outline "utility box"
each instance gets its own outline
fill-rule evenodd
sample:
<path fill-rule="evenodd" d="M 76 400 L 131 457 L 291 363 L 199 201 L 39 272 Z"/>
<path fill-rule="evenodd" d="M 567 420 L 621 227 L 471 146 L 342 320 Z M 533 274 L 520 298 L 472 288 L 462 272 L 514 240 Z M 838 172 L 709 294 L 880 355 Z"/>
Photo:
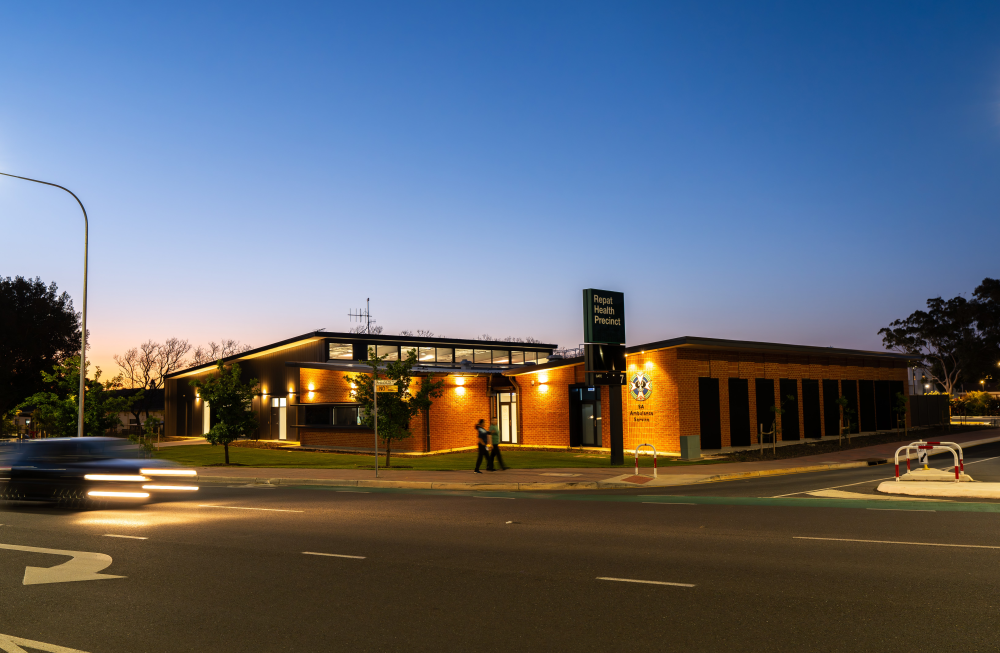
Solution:
<path fill-rule="evenodd" d="M 681 460 L 701 460 L 700 435 L 680 436 L 680 444 Z"/>

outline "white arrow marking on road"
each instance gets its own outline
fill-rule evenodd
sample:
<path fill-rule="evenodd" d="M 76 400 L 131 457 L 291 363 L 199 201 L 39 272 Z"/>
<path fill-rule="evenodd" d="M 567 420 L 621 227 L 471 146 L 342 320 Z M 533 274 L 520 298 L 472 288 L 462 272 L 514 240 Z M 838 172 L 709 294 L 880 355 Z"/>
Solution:
<path fill-rule="evenodd" d="M 9 653 L 28 653 L 20 646 L 25 646 L 34 649 L 40 650 L 49 653 L 86 653 L 79 650 L 16 637 L 8 635 L 0 634 L 0 649 Z"/>
<path fill-rule="evenodd" d="M 50 549 L 14 545 L 0 544 L 1 549 L 66 556 L 73 558 L 69 561 L 51 568 L 26 567 L 22 585 L 120 578 L 126 578 L 121 576 L 97 573 L 111 565 L 113 561 L 107 554 Z"/>

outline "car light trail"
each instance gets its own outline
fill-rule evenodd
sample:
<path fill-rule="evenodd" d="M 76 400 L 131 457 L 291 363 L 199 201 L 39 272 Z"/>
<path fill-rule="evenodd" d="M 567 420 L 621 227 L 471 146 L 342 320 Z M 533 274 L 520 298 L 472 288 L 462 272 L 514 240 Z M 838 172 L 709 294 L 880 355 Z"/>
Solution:
<path fill-rule="evenodd" d="M 125 498 L 147 498 L 151 495 L 145 492 L 134 492 L 112 491 L 89 491 L 87 496 L 98 497 Z"/>
<path fill-rule="evenodd" d="M 101 474 L 87 474 L 83 477 L 87 480 L 96 481 L 129 481 L 138 482 L 151 480 L 144 476 L 136 475 Z"/>
<path fill-rule="evenodd" d="M 192 477 L 197 475 L 196 470 L 180 469 L 141 469 L 139 473 L 149 476 L 181 476 Z"/>
<path fill-rule="evenodd" d="M 161 490 L 184 491 L 195 491 L 200 488 L 197 486 L 181 486 L 159 485 L 143 485 L 141 489 L 148 490 Z"/>

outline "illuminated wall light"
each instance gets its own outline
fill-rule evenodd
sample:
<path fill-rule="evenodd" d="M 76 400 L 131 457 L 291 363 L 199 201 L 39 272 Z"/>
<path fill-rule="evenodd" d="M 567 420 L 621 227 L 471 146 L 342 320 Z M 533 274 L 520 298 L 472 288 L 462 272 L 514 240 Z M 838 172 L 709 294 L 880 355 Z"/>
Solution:
<path fill-rule="evenodd" d="M 465 379 L 462 377 L 457 377 L 455 381 L 457 386 L 463 386 L 465 383 Z"/>
<path fill-rule="evenodd" d="M 544 373 L 539 375 L 539 383 L 544 384 L 548 382 L 548 375 Z"/>
<path fill-rule="evenodd" d="M 465 387 L 459 386 L 457 387 L 456 388 L 456 393 L 460 396 L 464 396 L 466 391 Z"/>
<path fill-rule="evenodd" d="M 308 385 L 308 389 L 311 393 L 314 389 L 314 385 L 311 381 Z"/>
<path fill-rule="evenodd" d="M 539 391 L 543 393 L 547 392 L 549 388 L 549 386 L 544 384 L 540 384 L 539 387 Z"/>

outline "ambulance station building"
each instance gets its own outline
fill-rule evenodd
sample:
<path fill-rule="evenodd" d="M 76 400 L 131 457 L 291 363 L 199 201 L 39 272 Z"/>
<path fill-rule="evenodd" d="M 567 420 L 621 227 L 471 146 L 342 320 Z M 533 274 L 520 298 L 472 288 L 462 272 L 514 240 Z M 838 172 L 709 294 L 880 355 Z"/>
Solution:
<path fill-rule="evenodd" d="M 854 432 L 889 430 L 897 426 L 897 394 L 908 395 L 907 372 L 912 360 L 899 354 L 783 344 L 683 337 L 626 348 L 626 386 L 588 386 L 583 358 L 556 358 L 553 345 L 471 340 L 314 332 L 230 357 L 226 362 L 238 362 L 245 377 L 260 380 L 260 393 L 253 399 L 261 439 L 300 441 L 302 446 L 349 450 L 372 449 L 373 431 L 359 425 L 358 405 L 353 401 L 346 374 L 371 373 L 364 361 L 370 348 L 394 361 L 415 349 L 418 358 L 413 384 L 430 377 L 444 381 L 444 391 L 427 414 L 413 419 L 410 438 L 393 445 L 395 451 L 438 452 L 475 445 L 474 424 L 478 419 L 497 420 L 503 441 L 513 446 L 606 448 L 610 445 L 609 392 L 621 392 L 621 422 L 625 451 L 647 442 L 663 452 L 679 452 L 681 436 L 697 435 L 703 450 L 758 444 L 760 431 L 770 431 L 776 420 L 780 440 L 799 440 L 839 434 L 842 416 L 837 399 L 845 396 Z M 214 363 L 174 373 L 166 380 L 165 415 L 167 435 L 201 435 L 211 427 L 211 413 L 189 382 L 214 373 Z"/>

